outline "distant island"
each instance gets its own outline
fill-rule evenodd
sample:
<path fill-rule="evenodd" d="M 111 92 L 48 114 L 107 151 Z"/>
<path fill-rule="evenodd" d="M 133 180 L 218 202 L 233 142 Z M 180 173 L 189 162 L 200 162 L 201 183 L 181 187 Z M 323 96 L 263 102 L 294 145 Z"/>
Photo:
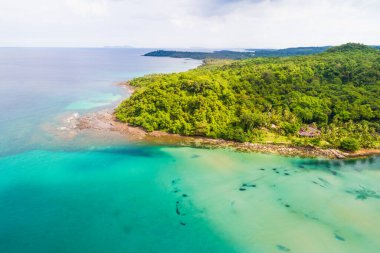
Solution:
<path fill-rule="evenodd" d="M 213 58 L 214 59 L 244 59 L 251 58 L 255 56 L 255 52 L 241 52 L 225 50 L 210 52 L 192 52 L 176 51 L 172 51 L 158 50 L 156 51 L 155 51 L 144 54 L 144 56 L 162 57 L 181 58 L 185 58 L 196 59 L 200 60 Z"/>
<path fill-rule="evenodd" d="M 144 54 L 144 56 L 162 57 L 183 58 L 188 58 L 201 60 L 206 59 L 244 59 L 256 57 L 282 57 L 302 55 L 308 55 L 320 53 L 324 52 L 330 48 L 330 46 L 326 46 L 322 47 L 300 47 L 281 49 L 244 49 L 246 50 L 241 52 L 237 51 L 223 50 L 211 52 L 201 52 L 179 51 L 175 51 L 159 50 L 151 52 Z M 380 46 L 371 46 L 371 47 L 379 49 Z"/>
<path fill-rule="evenodd" d="M 380 51 L 372 47 L 359 44 L 350 43 L 341 46 L 328 48 L 325 52 L 313 55 L 278 58 L 254 58 L 242 60 L 211 60 L 199 68 L 181 73 L 149 75 L 131 80 L 129 84 L 137 88 L 130 98 L 121 103 L 115 112 L 117 119 L 132 126 L 139 126 L 149 132 L 156 130 L 183 135 L 204 137 L 254 143 L 275 143 L 296 146 L 312 146 L 326 148 L 337 148 L 343 150 L 354 151 L 360 149 L 378 149 L 380 128 Z"/>

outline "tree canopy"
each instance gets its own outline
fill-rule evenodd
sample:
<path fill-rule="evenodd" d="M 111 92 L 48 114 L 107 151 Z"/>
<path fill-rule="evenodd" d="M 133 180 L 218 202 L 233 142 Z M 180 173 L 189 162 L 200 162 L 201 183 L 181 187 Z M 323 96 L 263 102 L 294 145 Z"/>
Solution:
<path fill-rule="evenodd" d="M 314 55 L 277 58 L 256 58 L 224 62 L 212 61 L 196 69 L 181 73 L 149 75 L 131 80 L 131 85 L 139 87 L 132 96 L 120 104 L 116 111 L 117 118 L 134 126 L 140 126 L 148 131 L 159 130 L 186 135 L 195 135 L 232 140 L 253 142 L 279 139 L 296 144 L 311 144 L 332 147 L 348 147 L 347 140 L 357 140 L 358 147 L 369 148 L 378 145 L 380 129 L 380 51 L 360 44 L 349 43 L 338 47 L 333 47 L 322 53 Z M 311 126 L 320 130 L 320 134 L 311 138 L 300 138 L 299 129 Z"/>

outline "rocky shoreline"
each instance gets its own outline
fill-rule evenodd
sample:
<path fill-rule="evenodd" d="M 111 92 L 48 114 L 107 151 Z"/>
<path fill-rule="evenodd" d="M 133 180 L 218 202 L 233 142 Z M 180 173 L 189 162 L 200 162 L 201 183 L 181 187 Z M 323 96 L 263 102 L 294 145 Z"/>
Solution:
<path fill-rule="evenodd" d="M 343 159 L 359 157 L 364 157 L 372 155 L 380 155 L 380 150 L 361 150 L 354 153 L 350 153 L 335 149 L 326 149 L 310 146 L 295 146 L 282 144 L 262 143 L 243 143 L 232 141 L 228 141 L 220 139 L 214 139 L 202 137 L 184 136 L 159 131 L 147 132 L 143 129 L 139 127 L 134 127 L 124 123 L 117 121 L 112 111 L 105 110 L 100 112 L 90 113 L 82 116 L 71 118 L 70 125 L 65 127 L 73 131 L 98 130 L 112 132 L 117 132 L 126 137 L 129 141 L 146 143 L 156 145 L 185 146 L 203 148 L 229 148 L 245 152 L 257 152 L 284 155 L 284 156 L 317 157 L 332 159 Z"/>

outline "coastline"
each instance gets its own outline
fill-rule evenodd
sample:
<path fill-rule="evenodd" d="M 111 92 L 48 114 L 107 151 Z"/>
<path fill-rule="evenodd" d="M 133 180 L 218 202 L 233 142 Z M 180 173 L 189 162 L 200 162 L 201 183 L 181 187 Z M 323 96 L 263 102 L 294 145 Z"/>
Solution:
<path fill-rule="evenodd" d="M 114 108 L 108 108 L 100 111 L 88 113 L 81 115 L 74 113 L 59 120 L 59 127 L 47 127 L 45 130 L 53 133 L 56 137 L 67 140 L 74 138 L 79 134 L 94 134 L 95 138 L 99 137 L 107 139 L 117 138 L 121 141 L 124 140 L 128 142 L 152 145 L 165 145 L 169 146 L 205 148 L 213 149 L 220 148 L 231 149 L 242 152 L 252 152 L 281 155 L 283 156 L 313 158 L 338 159 L 347 159 L 362 158 L 372 156 L 380 156 L 380 149 L 364 149 L 354 152 L 347 152 L 336 149 L 325 149 L 313 146 L 297 146 L 289 144 L 279 143 L 255 143 L 245 142 L 243 143 L 235 141 L 220 139 L 215 139 L 199 136 L 186 136 L 159 131 L 148 132 L 140 127 L 131 126 L 117 120 L 114 114 Z M 138 88 L 131 86 L 129 80 L 115 84 L 127 90 L 130 96 Z"/>
<path fill-rule="evenodd" d="M 114 85 L 122 87 L 126 89 L 131 96 L 137 88 L 137 87 L 130 85 L 130 81 L 122 81 L 124 82 L 119 82 Z"/>
<path fill-rule="evenodd" d="M 71 129 L 79 132 L 87 130 L 100 130 L 108 132 L 118 132 L 130 141 L 144 143 L 152 145 L 159 145 L 178 146 L 204 148 L 227 148 L 243 152 L 254 152 L 280 155 L 287 156 L 294 156 L 312 158 L 343 159 L 348 159 L 366 157 L 374 155 L 380 155 L 380 149 L 368 150 L 361 150 L 351 153 L 335 149 L 324 149 L 312 146 L 297 146 L 281 144 L 267 143 L 251 143 L 247 142 L 243 143 L 220 139 L 213 139 L 205 137 L 195 136 L 185 136 L 158 131 L 148 132 L 140 127 L 135 127 L 118 121 L 111 110 L 107 110 L 87 114 L 76 118 L 74 123 L 71 123 Z M 128 86 L 128 82 L 122 84 Z"/>

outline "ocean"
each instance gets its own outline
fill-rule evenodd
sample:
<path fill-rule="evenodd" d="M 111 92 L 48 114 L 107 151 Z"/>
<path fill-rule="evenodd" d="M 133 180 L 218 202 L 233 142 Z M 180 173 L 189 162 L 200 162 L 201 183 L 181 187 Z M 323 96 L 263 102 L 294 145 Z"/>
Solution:
<path fill-rule="evenodd" d="M 68 117 L 115 107 L 122 99 L 129 96 L 128 92 L 116 83 L 147 74 L 184 71 L 202 64 L 196 60 L 144 57 L 140 56 L 150 49 L 96 48 L 0 48 L 0 253 L 32 253 L 173 252 L 249 252 L 258 253 L 293 252 L 376 253 L 380 251 L 380 186 L 380 157 L 340 161 L 238 152 L 226 149 L 203 149 L 142 144 L 104 136 L 95 140 L 92 135 L 74 136 L 69 141 L 58 137 L 50 129 L 60 129 L 62 120 Z"/>

